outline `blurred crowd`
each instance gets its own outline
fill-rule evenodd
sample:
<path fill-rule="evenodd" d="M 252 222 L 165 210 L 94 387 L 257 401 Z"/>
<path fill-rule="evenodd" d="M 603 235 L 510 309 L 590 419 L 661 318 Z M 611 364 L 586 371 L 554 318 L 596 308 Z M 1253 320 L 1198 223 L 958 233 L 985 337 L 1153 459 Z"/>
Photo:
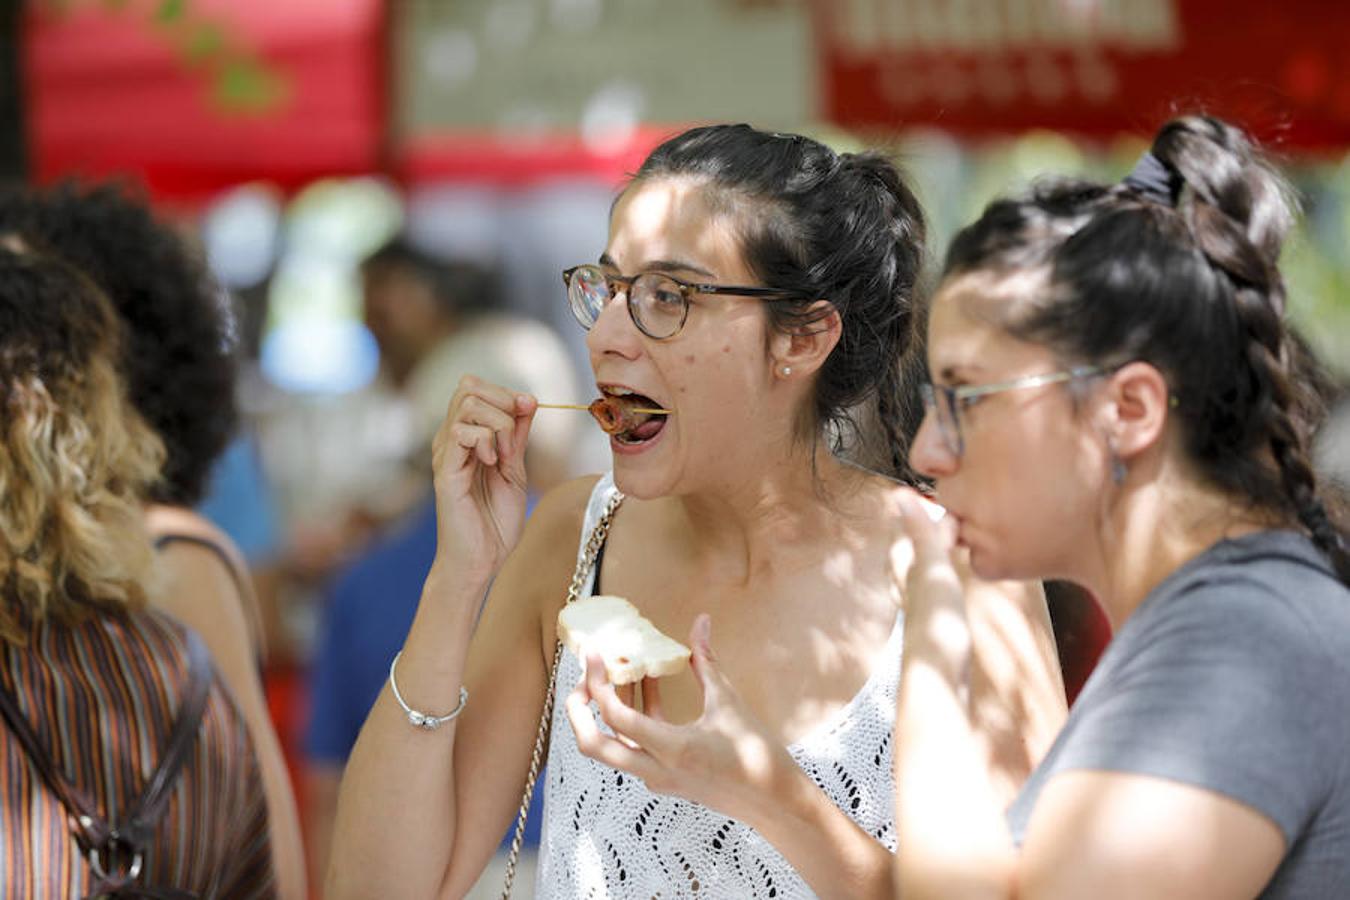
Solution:
<path fill-rule="evenodd" d="M 31 762 L 48 780 L 50 810 L 9 823 L 10 835 L 71 814 L 82 823 L 77 839 L 93 861 L 93 876 L 73 857 L 42 841 L 5 876 L 8 890 L 35 872 L 69 871 L 70 882 L 93 893 L 134 883 L 188 885 L 204 896 L 306 896 L 305 881 L 318 885 L 341 768 L 409 625 L 435 546 L 430 457 L 432 439 L 459 379 L 470 372 L 562 404 L 584 400 L 576 355 L 551 326 L 508 305 L 498 259 L 437 253 L 405 228 L 389 228 L 349 262 L 359 301 L 352 327 L 371 344 L 373 365 L 361 383 L 289 385 L 263 364 L 254 324 L 267 320 L 265 282 L 227 291 L 229 271 L 212 270 L 203 241 L 157 212 L 131 185 L 70 183 L 46 189 L 10 188 L 0 197 L 1 377 L 13 416 L 5 425 L 5 572 L 23 602 L 7 606 L 0 627 L 17 649 L 2 698 L 8 727 L 0 732 L 12 778 Z M 601 463 L 580 413 L 562 411 L 539 420 L 527 461 L 532 494 Z M 112 809 L 95 811 L 64 778 L 68 772 L 117 772 Z M 180 773 L 189 795 L 175 807 L 165 799 Z M 156 773 L 144 795 L 135 794 L 146 771 Z"/>
<path fill-rule="evenodd" d="M 237 391 L 246 423 L 219 461 L 202 511 L 232 534 L 250 559 L 269 647 L 268 678 L 274 711 L 295 775 L 303 814 L 311 885 L 320 883 L 343 765 L 411 622 L 437 540 L 431 488 L 431 442 L 457 384 L 468 373 L 530 393 L 550 403 L 582 405 L 590 399 L 580 373 L 587 369 L 578 335 L 567 341 L 553 324 L 567 314 L 563 305 L 540 306 L 563 293 L 555 270 L 546 284 L 521 290 L 543 261 L 562 260 L 578 236 L 605 228 L 597 191 L 547 191 L 535 199 L 531 227 L 501 221 L 500 209 L 480 196 L 452 196 L 381 219 L 377 211 L 357 212 L 381 223 L 345 244 L 343 253 L 317 253 L 318 283 L 345 282 L 357 295 L 345 318 L 285 311 L 296 296 L 309 305 L 322 290 L 295 294 L 290 274 L 309 249 L 283 248 L 253 281 L 235 282 L 244 365 Z M 561 410 L 543 412 L 532 430 L 527 466 L 532 500 L 568 478 L 604 467 L 606 447 L 584 412 Z M 207 226 L 203 241 L 225 283 L 238 271 L 238 249 Z M 341 325 L 327 349 L 339 362 L 315 360 L 316 346 Z M 370 185 L 359 185 L 347 199 L 360 207 Z M 526 841 L 537 842 L 537 815 Z"/>

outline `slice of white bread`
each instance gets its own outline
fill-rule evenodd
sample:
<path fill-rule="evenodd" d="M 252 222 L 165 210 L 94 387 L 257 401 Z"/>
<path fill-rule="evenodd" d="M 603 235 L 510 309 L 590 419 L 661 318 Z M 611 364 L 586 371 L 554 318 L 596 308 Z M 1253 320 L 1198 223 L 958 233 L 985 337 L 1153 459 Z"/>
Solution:
<path fill-rule="evenodd" d="M 596 653 L 603 659 L 610 682 L 618 686 L 639 681 L 644 677 L 660 677 L 677 673 L 687 665 L 691 654 L 690 649 L 662 633 L 625 598 L 608 595 L 596 595 L 580 599 L 563 607 L 558 616 L 558 635 L 563 644 L 582 660 L 586 653 Z"/>

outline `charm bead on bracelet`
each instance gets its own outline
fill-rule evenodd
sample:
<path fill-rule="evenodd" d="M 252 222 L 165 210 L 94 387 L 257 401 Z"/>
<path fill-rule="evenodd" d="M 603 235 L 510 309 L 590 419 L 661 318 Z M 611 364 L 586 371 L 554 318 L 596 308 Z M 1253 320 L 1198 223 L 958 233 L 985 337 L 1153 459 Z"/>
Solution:
<path fill-rule="evenodd" d="M 436 716 L 418 711 L 410 707 L 402 697 L 396 682 L 396 666 L 401 654 L 400 650 L 391 661 L 389 678 L 391 690 L 396 700 L 407 715 L 408 720 L 413 726 L 429 731 L 437 729 L 443 724 L 457 718 L 465 707 L 468 699 L 468 692 L 466 687 L 461 686 L 459 703 L 455 709 L 445 716 Z"/>

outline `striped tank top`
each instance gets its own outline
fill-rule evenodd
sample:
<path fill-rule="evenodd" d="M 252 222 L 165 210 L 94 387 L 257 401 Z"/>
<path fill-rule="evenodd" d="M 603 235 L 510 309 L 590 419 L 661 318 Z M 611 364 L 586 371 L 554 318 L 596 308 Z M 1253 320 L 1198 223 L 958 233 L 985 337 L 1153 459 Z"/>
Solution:
<path fill-rule="evenodd" d="M 71 783 L 88 795 L 109 822 L 117 823 L 143 790 L 165 747 L 190 674 L 184 628 L 163 614 L 141 611 L 125 614 L 97 614 L 75 624 L 44 622 L 29 627 L 27 646 L 0 645 L 0 681 L 14 695 L 33 730 Z M 266 804 L 257 760 L 242 716 L 218 678 L 211 688 L 199 733 L 147 853 L 139 884 L 188 890 L 201 897 L 266 898 L 276 897 Z M 78 846 L 61 801 L 46 786 L 13 733 L 0 722 L 0 883 L 5 897 L 52 900 L 84 896 L 91 887 L 89 865 Z"/>

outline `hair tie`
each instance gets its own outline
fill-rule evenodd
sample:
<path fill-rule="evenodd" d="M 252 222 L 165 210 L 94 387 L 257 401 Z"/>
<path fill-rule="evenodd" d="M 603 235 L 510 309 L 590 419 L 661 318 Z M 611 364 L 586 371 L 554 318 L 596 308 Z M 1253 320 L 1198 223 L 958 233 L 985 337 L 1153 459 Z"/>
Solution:
<path fill-rule="evenodd" d="M 1179 174 L 1160 160 L 1150 151 L 1146 151 L 1140 158 L 1133 170 L 1123 179 L 1123 183 L 1141 194 L 1148 199 L 1170 206 L 1175 206 L 1177 196 L 1183 180 Z"/>

